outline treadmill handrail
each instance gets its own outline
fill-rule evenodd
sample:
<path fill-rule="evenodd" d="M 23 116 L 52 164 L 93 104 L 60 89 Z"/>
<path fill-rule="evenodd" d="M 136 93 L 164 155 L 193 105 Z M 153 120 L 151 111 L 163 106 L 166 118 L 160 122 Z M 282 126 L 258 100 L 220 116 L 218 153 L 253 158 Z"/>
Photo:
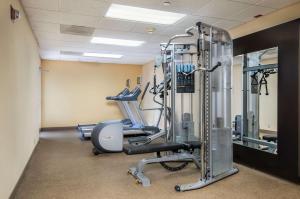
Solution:
<path fill-rule="evenodd" d="M 136 86 L 130 93 L 126 95 L 119 98 L 118 100 L 121 101 L 137 101 L 138 98 L 142 91 L 141 90 L 139 86 Z"/>
<path fill-rule="evenodd" d="M 118 100 L 118 98 L 126 95 L 130 94 L 130 92 L 128 88 L 123 89 L 120 93 L 119 93 L 115 96 L 108 96 L 107 95 L 106 100 Z"/>

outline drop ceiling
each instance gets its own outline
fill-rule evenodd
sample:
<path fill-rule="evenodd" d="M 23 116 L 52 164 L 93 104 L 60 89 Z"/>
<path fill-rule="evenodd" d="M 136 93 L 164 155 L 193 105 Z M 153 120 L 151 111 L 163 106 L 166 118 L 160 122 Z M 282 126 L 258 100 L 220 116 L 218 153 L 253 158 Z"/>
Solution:
<path fill-rule="evenodd" d="M 57 60 L 98 62 L 107 63 L 138 64 L 144 64 L 154 59 L 155 56 L 159 54 L 159 43 L 167 41 L 169 37 L 175 34 L 181 33 L 187 28 L 195 24 L 195 22 L 200 21 L 226 29 L 230 29 L 254 19 L 252 18 L 259 14 L 264 15 L 286 6 L 300 1 L 300 0 L 168 0 L 172 3 L 168 7 L 163 4 L 164 0 L 21 0 L 35 35 L 37 37 L 40 48 L 40 55 L 42 59 Z M 112 3 L 181 13 L 188 15 L 173 25 L 159 25 L 112 19 L 104 17 L 107 10 Z M 93 36 L 145 41 L 143 45 L 136 47 L 115 46 L 89 43 Z M 94 29 L 92 37 L 87 35 L 83 36 L 74 34 L 62 34 L 60 30 L 62 25 L 82 26 Z M 120 59 L 103 58 L 85 57 L 80 55 L 85 52 L 122 54 L 124 56 Z M 156 28 L 152 34 L 147 33 L 148 28 Z"/>

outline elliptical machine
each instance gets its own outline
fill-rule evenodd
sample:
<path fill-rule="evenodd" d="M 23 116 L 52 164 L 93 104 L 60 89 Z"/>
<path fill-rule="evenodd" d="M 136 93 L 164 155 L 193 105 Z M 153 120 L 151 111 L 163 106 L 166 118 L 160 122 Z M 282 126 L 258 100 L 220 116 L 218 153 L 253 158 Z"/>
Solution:
<path fill-rule="evenodd" d="M 133 137 L 128 139 L 128 142 L 133 145 L 137 145 L 150 143 L 151 141 L 160 137 L 164 135 L 161 131 L 158 126 L 160 122 L 162 116 L 163 110 L 163 103 L 159 102 L 156 98 L 158 96 L 162 97 L 163 88 L 160 86 L 164 83 L 160 83 L 158 87 L 155 82 L 154 86 L 150 89 L 150 93 L 154 94 L 153 101 L 160 106 L 159 107 L 144 109 L 140 108 L 142 103 L 150 85 L 150 82 L 148 82 L 142 95 L 141 100 L 139 105 L 137 105 L 137 101 L 132 99 L 136 98 L 129 95 L 119 98 L 120 101 L 125 101 L 129 103 L 129 106 L 133 107 L 134 113 L 133 115 L 143 118 L 141 111 L 145 111 L 150 110 L 155 111 L 159 111 L 158 119 L 155 126 L 148 126 L 145 121 L 143 121 L 145 125 L 137 127 L 136 129 L 133 127 L 124 127 L 120 120 L 113 120 L 109 121 L 101 122 L 94 127 L 91 134 L 91 139 L 93 146 L 94 144 L 93 153 L 96 155 L 102 153 L 106 153 L 123 152 L 123 139 L 124 135 L 128 135 L 128 133 L 123 133 L 129 131 L 139 130 L 143 132 L 146 136 Z M 159 90 L 159 92 L 156 91 Z"/>
<path fill-rule="evenodd" d="M 164 108 L 166 108 L 166 112 L 163 113 L 167 114 L 165 118 L 170 118 L 171 111 L 170 107 L 164 107 L 164 99 L 165 91 L 164 87 L 166 86 L 166 87 L 168 91 L 171 87 L 171 78 L 169 77 L 158 84 L 157 85 L 156 71 L 158 67 L 156 64 L 154 67 L 153 84 L 153 88 L 149 89 L 149 93 L 153 94 L 153 98 L 152 99 L 155 104 L 159 106 L 160 107 L 149 108 L 145 108 L 141 107 L 141 102 L 139 108 L 139 109 L 143 111 L 153 111 L 158 110 L 160 111 L 158 119 L 156 123 L 157 128 L 160 124 Z M 164 130 L 160 130 L 160 131 L 152 135 L 143 136 L 139 136 L 131 138 L 128 139 L 128 143 L 135 146 L 148 144 L 157 139 L 165 136 L 166 132 Z M 145 90 L 147 90 L 150 84 L 150 82 L 148 82 Z M 144 97 L 143 95 L 142 100 Z"/>
<path fill-rule="evenodd" d="M 123 119 L 122 121 L 123 125 L 128 126 L 129 126 L 133 125 L 132 121 L 130 118 L 130 110 L 128 106 L 129 105 L 124 102 L 117 101 L 124 96 L 128 95 L 134 91 L 130 92 L 128 88 L 125 88 L 119 93 L 115 96 L 109 96 L 105 98 L 108 100 L 112 100 L 117 102 L 120 109 L 122 113 L 126 119 Z M 80 136 L 82 140 L 86 140 L 90 138 L 92 130 L 96 127 L 96 124 L 78 124 L 77 129 L 79 132 L 81 136 Z"/>

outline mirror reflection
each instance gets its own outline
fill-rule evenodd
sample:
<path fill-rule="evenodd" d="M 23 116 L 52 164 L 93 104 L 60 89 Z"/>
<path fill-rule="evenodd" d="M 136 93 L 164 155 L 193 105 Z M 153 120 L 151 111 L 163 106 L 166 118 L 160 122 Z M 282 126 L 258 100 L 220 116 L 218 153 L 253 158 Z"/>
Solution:
<path fill-rule="evenodd" d="M 272 153 L 277 155 L 277 117 L 278 65 L 278 47 L 262 50 L 234 57 L 233 72 L 232 101 L 233 137 L 235 143 Z"/>

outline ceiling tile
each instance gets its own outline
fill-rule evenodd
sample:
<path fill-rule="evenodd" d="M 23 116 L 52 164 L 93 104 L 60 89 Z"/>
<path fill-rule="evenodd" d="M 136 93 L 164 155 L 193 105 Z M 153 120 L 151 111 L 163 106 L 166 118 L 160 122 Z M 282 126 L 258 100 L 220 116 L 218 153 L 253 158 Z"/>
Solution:
<path fill-rule="evenodd" d="M 60 23 L 60 12 L 55 11 L 41 10 L 42 9 L 31 8 L 25 7 L 26 14 L 28 15 L 30 21 L 32 20 L 42 22 L 59 23 Z"/>
<path fill-rule="evenodd" d="M 260 2 L 264 0 L 230 0 L 236 2 L 240 2 L 253 5 L 256 5 Z"/>
<path fill-rule="evenodd" d="M 34 20 L 33 21 L 32 19 L 30 23 L 34 31 L 46 32 L 53 33 L 57 33 L 57 35 L 60 31 L 60 25 L 57 23 L 42 22 Z"/>
<path fill-rule="evenodd" d="M 88 47 L 88 44 L 84 44 L 77 42 L 72 42 L 60 41 L 54 40 L 50 41 L 44 40 L 40 40 L 39 43 L 40 47 L 44 49 L 51 49 L 60 50 L 62 48 L 84 49 Z"/>
<path fill-rule="evenodd" d="M 49 51 L 58 51 L 56 52 L 60 51 L 61 47 L 60 42 L 58 41 L 54 41 L 48 42 L 43 40 L 39 40 L 39 45 L 40 49 L 43 49 Z"/>
<path fill-rule="evenodd" d="M 197 14 L 201 16 L 213 17 L 223 19 L 235 19 L 231 17 L 236 13 L 240 12 L 250 7 L 250 5 L 248 4 L 243 3 L 239 2 L 235 2 L 227 0 L 212 0 L 212 1 L 200 9 L 199 10 Z"/>
<path fill-rule="evenodd" d="M 165 42 L 167 42 L 170 38 L 170 36 L 164 35 L 153 35 L 148 39 L 150 40 L 148 40 L 150 44 L 155 45 L 153 44 L 157 44 L 158 48 L 159 46 L 159 44 Z"/>
<path fill-rule="evenodd" d="M 60 0 L 60 9 L 62 12 L 66 12 L 76 14 L 91 16 L 104 16 L 105 13 L 109 6 L 109 3 L 105 2 L 107 1 L 91 0 Z"/>
<path fill-rule="evenodd" d="M 147 32 L 147 29 L 152 28 L 153 28 L 156 30 L 152 33 L 155 34 L 160 34 L 164 31 L 163 30 L 169 27 L 173 27 L 169 25 L 163 25 L 151 24 L 139 23 L 135 23 L 135 24 L 131 30 L 131 32 L 137 33 L 141 33 L 143 34 L 150 35 L 150 36 L 152 35 Z"/>
<path fill-rule="evenodd" d="M 166 37 L 162 37 L 160 36 L 157 38 L 163 38 L 161 39 L 165 40 L 165 38 L 169 38 L 174 35 L 176 34 L 180 34 L 184 33 L 185 29 L 188 27 L 190 27 L 190 25 L 186 25 L 188 26 L 181 27 L 171 26 L 166 28 L 160 32 L 161 34 L 162 35 Z"/>
<path fill-rule="evenodd" d="M 173 26 L 168 26 L 163 30 L 159 34 L 171 36 L 175 34 L 180 34 L 184 33 L 185 29 L 186 29 L 192 26 L 195 26 L 197 22 L 201 22 L 212 25 L 221 20 L 218 18 L 211 17 L 195 16 L 187 16 L 184 20 L 178 23 L 177 23 Z"/>
<path fill-rule="evenodd" d="M 91 16 L 88 16 L 76 14 L 72 14 L 63 12 L 60 17 L 60 22 L 61 24 L 72 25 L 83 26 L 92 27 L 96 27 L 97 23 L 99 20 L 99 18 Z"/>
<path fill-rule="evenodd" d="M 217 22 L 217 21 L 221 19 L 214 17 L 200 16 L 194 15 L 192 16 L 188 16 L 183 20 L 175 24 L 176 27 L 185 28 L 189 28 L 187 27 L 193 26 L 198 22 L 200 21 L 207 24 L 213 24 Z"/>
<path fill-rule="evenodd" d="M 281 8 L 295 3 L 300 2 L 299 0 L 260 0 L 258 4 L 258 5 L 263 6 L 269 7 L 272 8 Z"/>
<path fill-rule="evenodd" d="M 36 8 L 53 11 L 58 11 L 59 9 L 59 0 L 22 0 L 22 2 L 24 6 L 25 7 Z"/>
<path fill-rule="evenodd" d="M 100 29 L 114 30 L 119 31 L 129 31 L 134 27 L 136 23 L 128 21 L 116 20 L 108 18 L 102 17 L 97 23 L 96 27 Z"/>
<path fill-rule="evenodd" d="M 149 38 L 149 34 L 144 34 L 131 32 L 119 31 L 112 31 L 104 29 L 96 29 L 94 33 L 94 36 L 97 37 L 103 37 L 116 38 L 120 39 L 137 40 L 141 40 L 143 41 L 148 39 Z"/>
<path fill-rule="evenodd" d="M 251 6 L 245 10 L 241 11 L 243 12 L 237 13 L 238 14 L 231 16 L 234 18 L 239 19 L 239 21 L 247 22 L 254 19 L 254 16 L 259 15 L 265 15 L 275 10 L 275 9 L 270 8 L 266 7 L 256 6 L 252 5 L 254 6 Z"/>
<path fill-rule="evenodd" d="M 61 24 L 74 25 L 83 26 L 96 27 L 96 25 L 99 20 L 99 18 L 97 17 L 81 15 L 76 14 L 72 14 L 64 12 L 52 11 L 38 9 L 32 8 L 25 8 L 25 9 L 30 21 L 34 20 L 35 21 L 40 22 L 44 22 Z"/>
<path fill-rule="evenodd" d="M 272 8 L 281 8 L 295 3 L 300 2 L 299 0 L 231 0 L 233 1 L 246 3 L 250 3 L 250 4 L 262 6 Z"/>
<path fill-rule="evenodd" d="M 212 0 L 179 0 L 175 1 L 171 1 L 171 5 L 166 7 L 167 6 L 162 6 L 162 8 L 164 8 L 168 10 L 168 11 L 177 12 L 184 13 L 182 14 L 192 15 L 196 14 L 198 10 L 202 7 L 203 7 L 211 1 Z M 161 5 L 163 1 L 160 1 L 160 3 Z M 191 6 L 188 6 L 189 5 Z"/>
<path fill-rule="evenodd" d="M 222 19 L 220 20 L 214 24 L 214 26 L 225 29 L 225 30 L 229 30 L 229 29 L 237 26 L 242 24 L 243 22 L 238 21 L 234 21 Z"/>

